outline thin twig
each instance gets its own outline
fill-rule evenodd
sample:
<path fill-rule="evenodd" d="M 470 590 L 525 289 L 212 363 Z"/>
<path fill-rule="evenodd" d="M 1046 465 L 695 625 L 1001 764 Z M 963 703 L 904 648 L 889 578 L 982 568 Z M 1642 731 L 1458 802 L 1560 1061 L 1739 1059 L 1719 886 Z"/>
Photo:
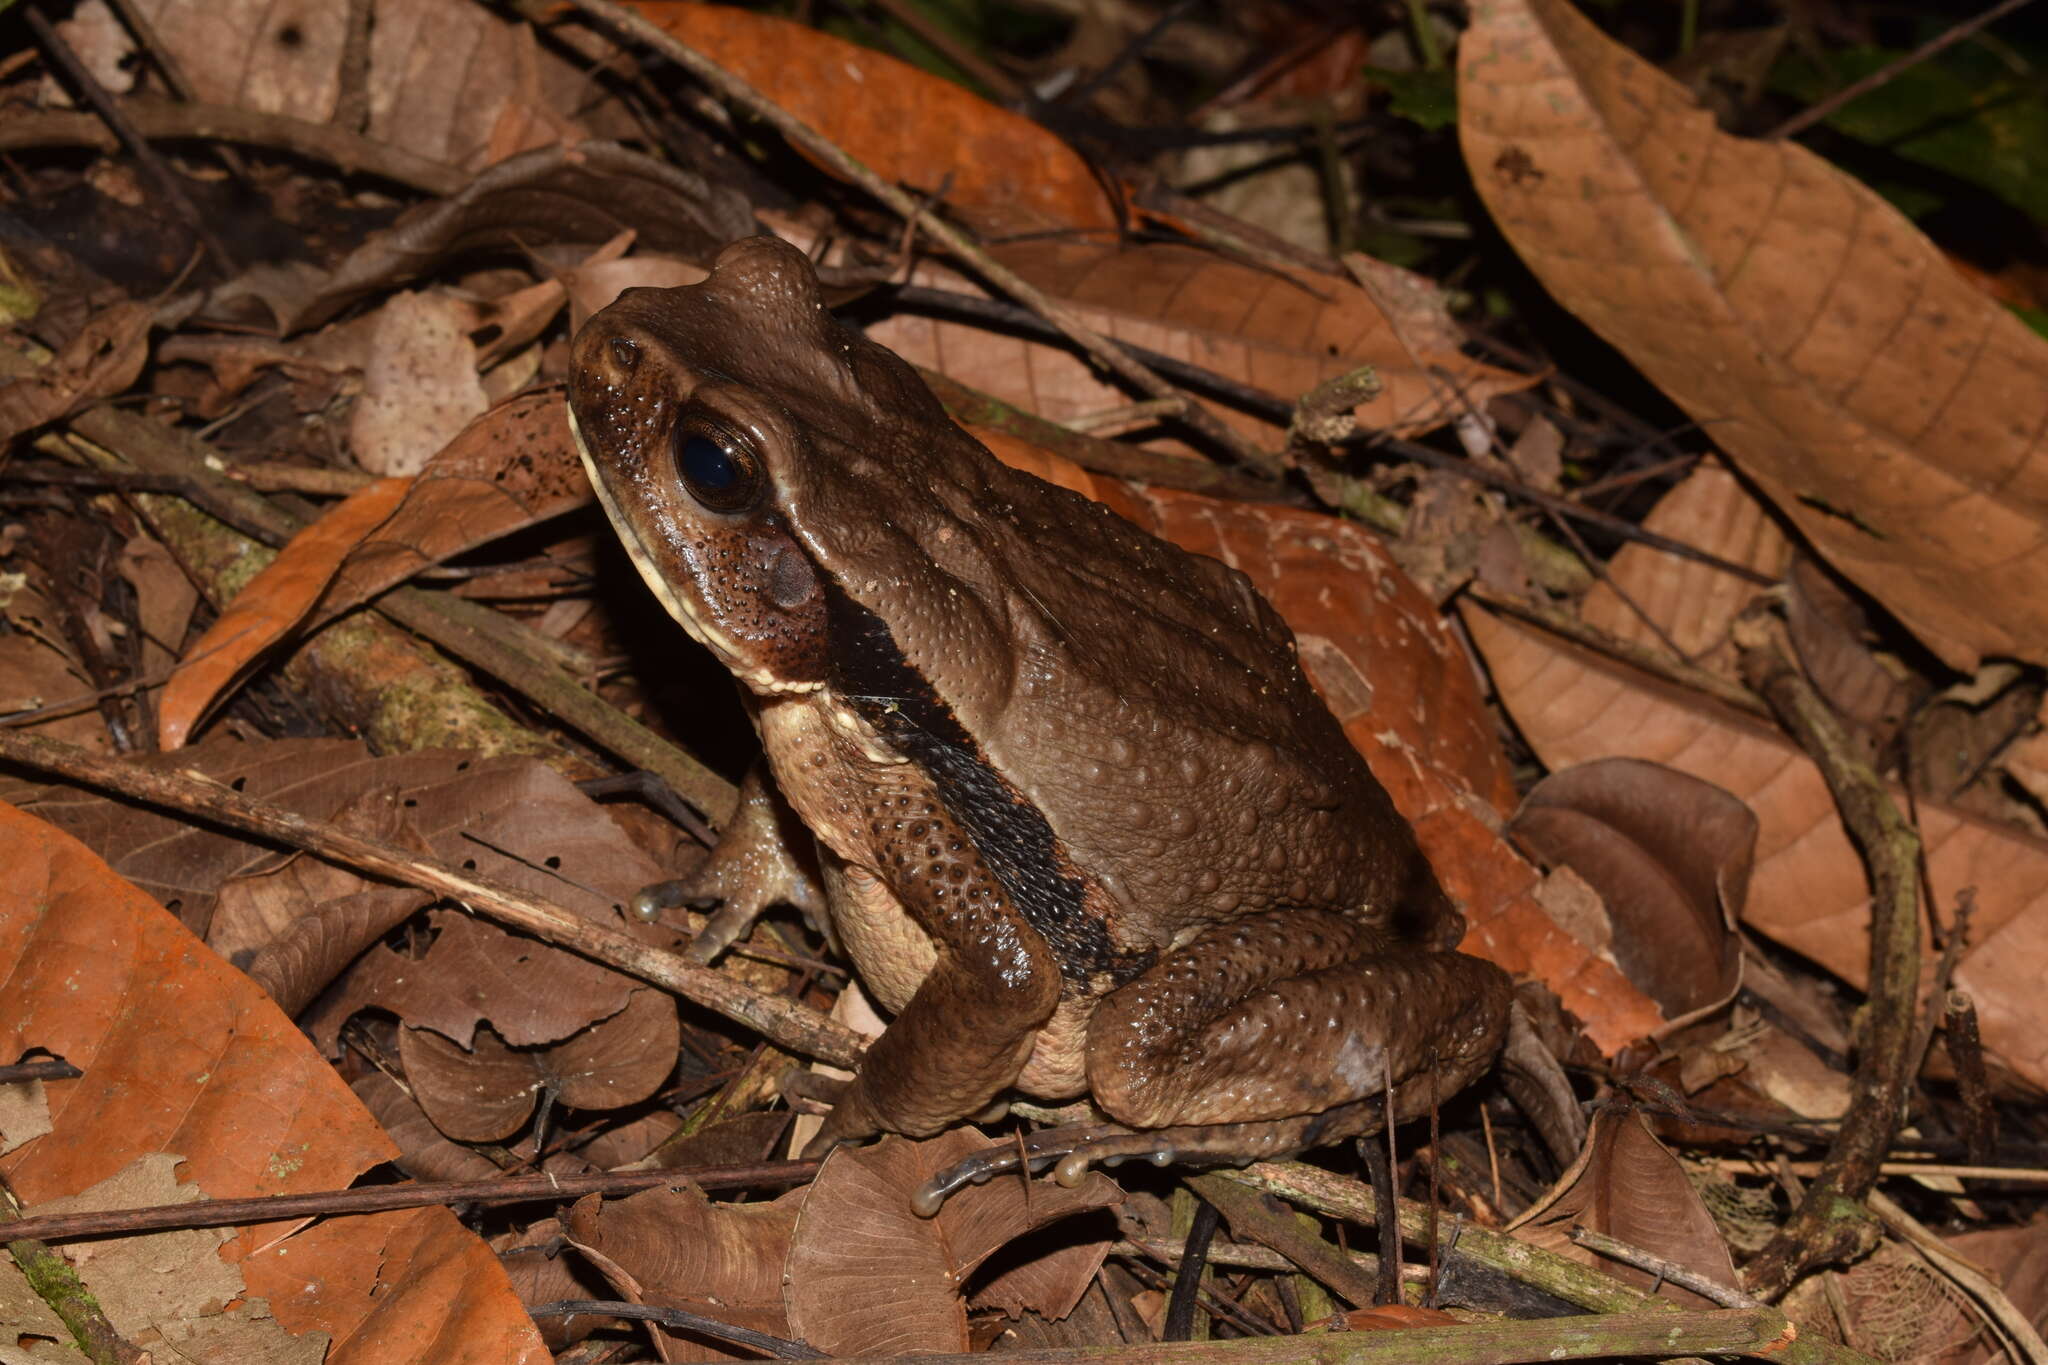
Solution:
<path fill-rule="evenodd" d="M 532 1307 L 527 1311 L 534 1318 L 589 1316 L 647 1321 L 663 1327 L 694 1332 L 754 1349 L 780 1359 L 823 1359 L 825 1353 L 803 1341 L 784 1338 L 676 1308 L 623 1301 L 593 1300 L 561 1300 Z"/>
<path fill-rule="evenodd" d="M 26 1217 L 7 1225 L 6 1234 L 50 1241 L 206 1227 L 236 1227 L 287 1220 L 469 1203 L 488 1205 L 570 1201 L 590 1194 L 619 1195 L 655 1188 L 693 1184 L 705 1190 L 804 1183 L 817 1173 L 817 1161 L 783 1161 L 686 1169 L 602 1172 L 579 1175 L 538 1174 L 465 1181 L 426 1182 L 234 1199 L 188 1201 L 170 1205 Z"/>
<path fill-rule="evenodd" d="M 323 161 L 345 172 L 368 174 L 433 195 L 452 195 L 466 186 L 473 177 L 463 170 L 336 127 L 262 111 L 134 98 L 120 104 L 126 120 L 142 137 L 159 140 L 185 138 L 221 140 L 287 151 Z M 93 115 L 66 111 L 12 113 L 0 123 L 0 150 L 21 150 L 49 146 L 92 146 L 110 150 L 119 147 L 120 139 Z"/>
<path fill-rule="evenodd" d="M 1764 136 L 1765 141 L 1778 140 L 1792 137 L 1831 115 L 1850 102 L 1894 79 L 1905 71 L 1930 59 L 1953 44 L 2026 5 L 2031 0 L 2002 0 L 1999 4 L 1971 19 L 1962 21 L 1908 53 L 1783 122 Z"/>
<path fill-rule="evenodd" d="M 109 0 L 110 4 L 141 50 L 156 67 L 173 94 L 181 101 L 189 104 L 197 101 L 196 91 L 171 48 L 162 41 L 149 17 L 143 12 L 135 0 Z M 251 178 L 247 168 L 232 147 L 223 146 L 213 149 L 220 161 L 237 179 L 248 182 Z"/>
<path fill-rule="evenodd" d="M 1792 663 L 1776 629 L 1758 614 L 1739 619 L 1734 632 L 1746 682 L 1769 702 L 1784 728 L 1822 771 L 1845 827 L 1865 863 L 1872 889 L 1867 1004 L 1860 1023 L 1850 1106 L 1818 1175 L 1788 1221 L 1745 1269 L 1750 1289 L 1767 1299 L 1782 1294 L 1807 1269 L 1850 1257 L 1867 1244 L 1873 1228 L 1846 1212 L 1870 1190 L 1900 1124 L 1910 1082 L 1921 949 L 1918 883 L 1914 872 L 1921 839 L 1903 817 L 1878 774 L 1861 757 L 1834 715 Z"/>
<path fill-rule="evenodd" d="M 1759 1300 L 1676 1262 L 1589 1228 L 1576 1226 L 1569 1230 L 1569 1238 L 1576 1244 L 1649 1273 L 1727 1308 L 1752 1308 L 1764 1306 Z"/>

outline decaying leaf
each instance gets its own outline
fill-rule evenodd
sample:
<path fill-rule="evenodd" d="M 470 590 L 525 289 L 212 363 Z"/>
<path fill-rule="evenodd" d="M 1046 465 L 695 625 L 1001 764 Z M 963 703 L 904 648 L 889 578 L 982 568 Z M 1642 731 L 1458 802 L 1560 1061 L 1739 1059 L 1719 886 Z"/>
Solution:
<path fill-rule="evenodd" d="M 0 448 L 22 433 L 69 415 L 91 403 L 128 389 L 135 381 L 148 357 L 148 335 L 154 309 L 144 302 L 122 302 L 93 317 L 40 371 L 0 385 Z"/>
<path fill-rule="evenodd" d="M 1746 805 L 1718 786 L 1656 764 L 1620 758 L 1592 761 L 1551 774 L 1531 790 L 1510 825 L 1511 832 L 1552 862 L 1565 862 L 1600 892 L 1609 920 L 1602 941 L 1633 982 L 1674 1018 L 1726 1001 L 1739 982 L 1740 941 L 1730 928 L 1746 902 L 1758 822 Z"/>
<path fill-rule="evenodd" d="M 1750 806 L 1759 821 L 1757 848 L 1744 924 L 1858 984 L 1867 970 L 1868 881 L 1818 771 L 1768 723 L 1523 625 L 1468 608 L 1464 616 L 1509 712 L 1544 763 L 1554 770 L 1604 757 L 1628 756 L 1668 765 L 1725 788 Z M 1947 924 L 1963 887 L 1976 889 L 1977 914 L 1955 978 L 1975 991 L 1984 1041 L 2006 1064 L 2036 1083 L 2048 1083 L 2048 1054 L 2038 982 L 2048 963 L 2048 915 L 2040 912 L 2048 874 L 2048 844 L 1924 799 L 1916 805 L 1937 917 Z M 1661 552 L 1630 545 L 1617 554 L 1608 571 L 1614 587 L 1642 602 L 1655 601 L 1666 574 Z M 1679 621 L 1694 620 L 1701 639 L 1719 638 L 1727 623 L 1699 610 L 1696 597 Z M 1722 602 L 1747 600 L 1752 588 L 1715 595 Z M 1721 523 L 1747 537 L 1744 518 Z"/>

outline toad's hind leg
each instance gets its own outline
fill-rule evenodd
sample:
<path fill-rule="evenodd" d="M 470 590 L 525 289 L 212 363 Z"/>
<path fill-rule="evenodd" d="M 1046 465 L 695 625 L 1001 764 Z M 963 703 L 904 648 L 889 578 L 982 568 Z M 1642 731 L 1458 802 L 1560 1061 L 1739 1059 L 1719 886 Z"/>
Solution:
<path fill-rule="evenodd" d="M 1293 910 L 1262 913 L 1213 926 L 1107 997 L 1097 1008 L 1088 1039 L 1090 1086 L 1101 1108 L 1122 1122 L 1144 1128 L 1283 1120 L 1381 1096 L 1392 1084 L 1397 1118 L 1416 1116 L 1471 1081 L 1488 1065 L 1504 1032 L 1510 997 L 1509 979 L 1495 966 L 1463 954 L 1404 945 L 1385 932 L 1330 912 Z"/>

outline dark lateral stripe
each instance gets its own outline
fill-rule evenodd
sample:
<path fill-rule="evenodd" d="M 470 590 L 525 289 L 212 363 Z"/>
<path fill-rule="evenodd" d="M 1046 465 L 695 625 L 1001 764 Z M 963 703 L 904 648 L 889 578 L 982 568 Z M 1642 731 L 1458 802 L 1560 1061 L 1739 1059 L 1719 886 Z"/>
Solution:
<path fill-rule="evenodd" d="M 1066 979 L 1079 981 L 1098 971 L 1128 975 L 1134 964 L 1117 962 L 1102 921 L 1086 913 L 1084 884 L 1068 873 L 1056 839 L 1043 815 L 998 773 L 946 703 L 905 658 L 885 623 L 827 576 L 828 612 L 832 635 L 832 684 L 837 694 L 932 779 L 940 799 L 973 840 L 976 849 L 1030 925 L 1048 941 Z"/>

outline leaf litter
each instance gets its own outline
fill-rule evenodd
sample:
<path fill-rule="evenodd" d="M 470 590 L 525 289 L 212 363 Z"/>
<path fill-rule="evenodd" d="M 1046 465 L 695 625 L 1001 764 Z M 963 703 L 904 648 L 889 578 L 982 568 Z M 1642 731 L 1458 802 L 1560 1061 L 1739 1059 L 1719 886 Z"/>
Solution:
<path fill-rule="evenodd" d="M 1471 1146 L 1472 1109 L 1404 1139 L 1403 1193 L 1443 1192 L 1482 1226 L 1547 1202 L 1533 1248 L 1578 1222 L 1731 1285 L 1792 1197 L 1760 1172 L 1820 1155 L 1830 1120 L 1854 1124 L 1852 993 L 1865 985 L 1869 885 L 1826 787 L 1741 681 L 1740 622 L 1775 609 L 1806 675 L 1921 829 L 1931 923 L 1924 1081 L 1895 1158 L 1924 1164 L 1997 1132 L 1999 1166 L 2040 1165 L 2043 717 L 2035 494 L 2041 345 L 1875 193 L 1799 147 L 1722 133 L 1687 94 L 1555 0 L 1487 0 L 1459 42 L 1457 132 L 1406 131 L 1418 196 L 1456 159 L 1536 277 L 1698 424 L 1661 436 L 1554 360 L 1519 356 L 1451 279 L 1498 276 L 1503 247 L 1446 252 L 1384 207 L 1357 221 L 1358 167 L 1289 179 L 1237 161 L 1254 229 L 1148 179 L 1134 154 L 1021 117 L 918 65 L 767 15 L 647 2 L 638 10 L 989 240 L 981 260 L 912 251 L 829 157 L 807 166 L 579 11 L 518 24 L 467 0 L 407 0 L 274 23 L 263 10 L 144 0 L 145 32 L 88 2 L 57 29 L 205 203 L 231 186 L 235 270 L 178 256 L 200 239 L 122 159 L 100 127 L 33 58 L 0 74 L 35 213 L 78 187 L 113 239 L 144 210 L 163 231 L 135 257 L 9 241 L 0 418 L 20 507 L 0 524 L 5 699 L 42 733 L 283 804 L 311 822 L 516 885 L 664 954 L 702 927 L 698 907 L 642 922 L 634 893 L 701 858 L 700 833 L 726 818 L 749 736 L 724 680 L 618 583 L 560 420 L 565 336 L 620 288 L 696 279 L 723 242 L 770 226 L 819 253 L 832 299 L 934 372 L 1072 428 L 1088 469 L 984 427 L 1001 455 L 1250 575 L 1295 627 L 1305 667 L 1423 840 L 1483 952 L 1522 977 L 1533 1046 L 1605 1106 L 1569 1172 L 1523 1129 Z M 230 1331 L 235 1355 L 407 1360 L 454 1339 L 475 1359 L 534 1359 L 585 1338 L 647 1340 L 671 1360 L 753 1356 L 700 1330 L 521 1309 L 609 1294 L 852 1355 L 1150 1339 L 1172 1276 L 1123 1241 L 1168 1174 L 1084 1183 L 991 1181 L 916 1219 L 910 1193 L 985 1140 L 969 1131 L 836 1152 L 808 1185 L 761 1179 L 745 1203 L 696 1189 L 687 1170 L 774 1161 L 787 1119 L 776 1085 L 796 1056 L 620 970 L 490 924 L 468 907 L 164 807 L 123 804 L 19 767 L 0 789 L 10 867 L 51 870 L 5 911 L 16 1054 L 63 1053 L 85 1077 L 0 1084 L 0 1170 L 36 1215 L 113 1178 L 116 1205 L 540 1171 L 677 1169 L 673 1187 L 500 1212 L 425 1209 L 68 1245 L 73 1262 L 113 1276 L 107 1315 L 129 1340 L 165 1352 Z M 2009 1180 L 1920 1174 L 1914 1211 L 2005 1272 L 2005 1297 L 1888 1241 L 1799 1323 L 1892 1359 L 1975 1357 L 1980 1322 L 2021 1354 L 2043 1292 L 2038 1212 Z M 1369 110 L 1357 68 L 1440 62 L 1404 34 L 1306 30 L 1276 8 L 1262 34 L 1204 12 L 1158 29 L 1159 59 L 1211 82 L 1247 71 L 1212 131 L 1300 109 Z M 1185 493 L 1215 449 L 1097 375 L 981 282 L 983 263 L 1011 270 L 1090 328 L 1159 356 L 1209 410 L 1297 475 L 1256 503 Z M 1215 1243 L 1201 1301 L 1222 1335 L 1298 1328 L 1307 1304 L 1350 1285 L 1234 1268 L 1248 1244 Z M 772 914 L 721 969 L 753 991 L 823 1008 L 843 977 L 807 925 Z M 1131 125 L 1184 113 L 1150 67 L 1109 66 L 1096 100 Z M 1273 414 L 1365 365 L 1377 380 L 1308 435 Z M 586 795 L 574 784 L 636 766 L 667 773 L 685 799 Z M 1114 23 L 1095 15 L 1066 49 L 1111 62 Z M 138 1311 L 124 1296 L 175 1264 L 178 1298 Z M 1694 558 L 1615 538 L 1635 527 L 1693 547 Z M 1325 1210 L 1309 1235 L 1371 1243 Z"/>

